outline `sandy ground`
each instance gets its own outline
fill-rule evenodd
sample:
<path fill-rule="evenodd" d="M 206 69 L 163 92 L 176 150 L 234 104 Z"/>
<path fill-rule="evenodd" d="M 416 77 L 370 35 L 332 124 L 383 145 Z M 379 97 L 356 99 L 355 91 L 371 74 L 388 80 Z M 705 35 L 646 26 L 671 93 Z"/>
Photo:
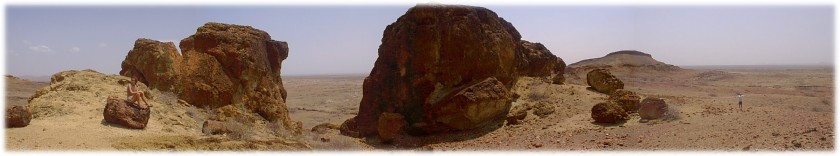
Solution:
<path fill-rule="evenodd" d="M 746 67 L 734 68 L 712 67 L 669 73 L 665 75 L 640 72 L 616 73 L 618 77 L 624 81 L 627 89 L 639 93 L 643 97 L 662 97 L 680 116 L 665 119 L 642 122 L 636 113 L 626 123 L 612 124 L 595 124 L 590 116 L 590 107 L 606 99 L 607 95 L 587 90 L 584 80 L 571 78 L 566 85 L 551 85 L 538 78 L 522 78 L 514 89 L 520 96 L 513 105 L 532 105 L 541 101 L 547 103 L 555 109 L 553 113 L 542 118 L 530 113 L 522 124 L 508 125 L 503 122 L 477 131 L 425 136 L 412 136 L 404 135 L 391 144 L 381 144 L 376 138 L 360 139 L 339 144 L 358 143 L 365 148 L 433 151 L 468 150 L 591 150 L 654 151 L 658 150 L 701 151 L 834 151 L 834 135 L 833 68 L 795 67 Z M 360 99 L 363 77 L 352 78 L 287 78 L 290 108 L 319 108 L 308 111 L 293 111 L 293 119 L 303 121 L 307 126 L 325 122 L 338 124 L 355 113 Z M 744 93 L 744 111 L 738 111 L 736 92 Z M 548 98 L 535 98 L 531 95 L 542 95 Z M 313 96 L 301 97 L 293 93 Z M 331 136 L 338 138 L 348 138 L 343 136 Z"/>
<path fill-rule="evenodd" d="M 33 113 L 33 118 L 29 126 L 18 128 L 5 128 L 5 149 L 9 151 L 107 151 L 120 150 L 143 151 L 225 150 L 291 150 L 310 149 L 309 145 L 295 140 L 302 140 L 295 138 L 287 138 L 283 135 L 275 135 L 267 130 L 265 122 L 260 122 L 248 127 L 255 127 L 248 131 L 248 137 L 236 137 L 220 135 L 208 135 L 201 133 L 201 125 L 208 115 L 207 111 L 191 107 L 187 104 L 175 102 L 174 95 L 168 95 L 155 90 L 150 91 L 144 86 L 139 86 L 139 89 L 149 91 L 147 102 L 152 105 L 150 118 L 145 129 L 140 130 L 127 128 L 117 125 L 104 122 L 102 114 L 107 96 L 125 97 L 125 86 L 118 84 L 118 79 L 128 80 L 127 77 L 86 72 L 74 77 L 70 77 L 58 84 L 48 84 L 39 83 L 26 87 L 17 86 L 31 84 L 27 81 L 7 81 L 7 98 L 14 97 L 8 95 L 33 94 L 37 92 L 29 87 L 52 90 L 29 103 Z"/>
<path fill-rule="evenodd" d="M 287 101 L 292 119 L 303 122 L 306 132 L 302 138 L 315 150 L 396 150 L 440 151 L 503 150 L 530 151 L 534 150 L 569 151 L 591 150 L 648 151 L 664 150 L 693 151 L 834 151 L 834 100 L 833 68 L 799 68 L 795 69 L 777 68 L 762 69 L 746 68 L 698 68 L 689 71 L 660 74 L 615 74 L 626 83 L 626 89 L 639 93 L 643 97 L 661 97 L 680 113 L 678 117 L 641 122 L 637 114 L 623 124 L 595 124 L 590 117 L 590 107 L 606 99 L 607 95 L 588 90 L 584 82 L 569 75 L 568 83 L 563 85 L 550 84 L 539 78 L 522 78 L 513 89 L 520 97 L 514 101 L 514 105 L 532 106 L 541 101 L 554 108 L 554 112 L 544 117 L 535 116 L 532 109 L 522 124 L 510 125 L 503 122 L 476 131 L 420 136 L 401 135 L 391 144 L 380 144 L 377 138 L 359 139 L 339 135 L 337 130 L 330 130 L 323 135 L 307 131 L 317 124 L 330 123 L 337 125 L 356 114 L 362 91 L 363 75 L 305 76 L 284 76 L 284 84 L 289 94 Z M 297 147 L 296 143 L 266 140 L 258 143 L 232 140 L 218 136 L 207 136 L 196 132 L 196 121 L 170 117 L 151 119 L 146 130 L 129 130 L 102 123 L 101 112 L 97 107 L 79 106 L 73 115 L 33 120 L 32 124 L 24 128 L 6 128 L 6 150 L 197 150 L 279 149 L 261 146 L 281 145 L 285 148 Z M 172 104 L 172 112 L 158 112 L 162 116 L 178 116 L 192 108 Z M 27 94 L 27 90 L 13 88 L 21 83 L 8 83 L 7 98 Z M 736 92 L 744 93 L 744 111 L 738 111 Z M 184 122 L 181 127 L 166 119 Z"/>

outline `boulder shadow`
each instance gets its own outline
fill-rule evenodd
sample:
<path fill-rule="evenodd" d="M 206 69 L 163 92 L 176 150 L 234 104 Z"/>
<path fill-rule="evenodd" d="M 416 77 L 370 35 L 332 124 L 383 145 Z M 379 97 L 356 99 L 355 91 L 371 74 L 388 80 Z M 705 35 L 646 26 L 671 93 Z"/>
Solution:
<path fill-rule="evenodd" d="M 499 120 L 488 124 L 484 127 L 470 130 L 460 131 L 444 132 L 421 135 L 412 135 L 405 133 L 398 134 L 392 142 L 383 143 L 377 135 L 369 136 L 371 137 L 364 138 L 362 142 L 378 149 L 395 150 L 431 150 L 426 145 L 450 142 L 457 142 L 475 139 L 483 136 L 504 126 L 505 120 Z"/>
<path fill-rule="evenodd" d="M 100 123 L 101 125 L 109 127 L 121 128 L 122 129 L 131 130 L 140 131 L 145 130 L 145 128 L 143 129 L 136 129 L 121 125 L 107 122 L 105 119 L 102 119 Z"/>
<path fill-rule="evenodd" d="M 604 127 L 612 127 L 621 126 L 628 122 L 627 121 L 623 121 L 612 123 L 601 123 L 593 121 L 591 123 L 594 125 L 596 125 Z"/>

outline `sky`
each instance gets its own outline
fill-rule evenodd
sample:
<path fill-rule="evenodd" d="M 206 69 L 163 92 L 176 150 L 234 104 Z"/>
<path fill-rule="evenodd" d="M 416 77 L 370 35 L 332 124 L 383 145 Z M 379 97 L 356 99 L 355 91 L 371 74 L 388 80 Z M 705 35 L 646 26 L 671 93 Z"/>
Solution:
<path fill-rule="evenodd" d="M 137 38 L 145 38 L 176 43 L 194 33 L 197 28 L 207 22 L 217 22 L 251 26 L 266 31 L 276 40 L 289 42 L 289 56 L 283 63 L 282 75 L 306 75 L 368 73 L 372 69 L 385 27 L 395 21 L 413 5 L 344 6 L 104 6 L 28 6 L 6 5 L 5 61 L 7 74 L 22 76 L 43 76 L 66 70 L 93 69 L 102 73 L 118 74 L 121 63 Z M 600 57 L 617 50 L 637 50 L 651 54 L 658 61 L 678 65 L 834 65 L 834 6 L 726 6 L 718 5 L 696 6 L 621 6 L 617 5 L 555 6 L 483 5 L 513 24 L 525 40 L 542 43 L 554 54 L 564 59 L 567 64 L 590 58 Z"/>

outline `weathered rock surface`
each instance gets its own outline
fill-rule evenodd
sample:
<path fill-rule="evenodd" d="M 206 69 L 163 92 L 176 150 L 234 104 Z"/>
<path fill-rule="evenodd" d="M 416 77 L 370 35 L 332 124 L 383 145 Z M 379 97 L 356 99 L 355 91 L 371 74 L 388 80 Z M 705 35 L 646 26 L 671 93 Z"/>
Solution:
<path fill-rule="evenodd" d="M 620 105 L 623 109 L 629 113 L 637 112 L 639 103 L 641 98 L 635 93 L 633 92 L 622 89 L 618 89 L 611 94 L 610 93 L 609 100 L 610 100 L 614 101 Z"/>
<path fill-rule="evenodd" d="M 351 118 L 346 120 L 341 124 L 339 131 L 340 129 L 340 134 L 347 136 L 352 137 L 358 138 L 365 137 L 361 132 L 358 131 L 360 130 L 358 127 L 355 118 Z"/>
<path fill-rule="evenodd" d="M 519 48 L 517 55 L 517 71 L 520 76 L 539 77 L 543 77 L 552 76 L 552 74 L 556 72 L 556 65 L 563 61 L 561 60 L 550 52 L 545 46 L 540 43 L 534 43 L 522 40 L 520 42 Z M 562 77 L 562 71 L 559 71 L 561 75 Z M 564 62 L 562 66 L 565 66 Z"/>
<path fill-rule="evenodd" d="M 18 127 L 23 127 L 28 126 L 32 118 L 32 114 L 28 106 L 9 106 L 6 110 L 6 126 L 7 128 Z"/>
<path fill-rule="evenodd" d="M 555 107 L 550 104 L 546 102 L 542 102 L 542 101 L 535 104 L 534 103 L 533 114 L 541 118 L 544 118 L 551 114 L 553 114 L 555 111 Z"/>
<path fill-rule="evenodd" d="M 144 129 L 148 122 L 150 113 L 150 109 L 146 105 L 130 102 L 124 98 L 120 98 L 113 96 L 107 97 L 106 105 L 103 112 L 104 120 L 109 123 L 120 125 L 130 128 L 137 129 Z"/>
<path fill-rule="evenodd" d="M 181 57 L 173 42 L 161 42 L 149 39 L 145 39 L 141 38 L 136 40 L 133 48 L 127 55 L 125 59 L 122 63 L 122 70 L 120 71 L 120 75 L 136 78 L 141 82 L 145 84 L 149 84 L 149 87 L 164 91 L 168 91 L 172 90 L 176 82 L 178 74 L 177 68 L 181 59 Z"/>
<path fill-rule="evenodd" d="M 648 97 L 641 101 L 640 105 L 639 106 L 639 114 L 642 119 L 649 119 L 647 120 L 657 119 L 663 116 L 664 116 L 668 109 L 668 105 L 665 103 L 663 99 L 658 98 Z"/>
<path fill-rule="evenodd" d="M 427 132 L 432 132 L 448 130 L 465 130 L 479 127 L 492 122 L 503 118 L 510 107 L 512 99 L 512 93 L 499 81 L 492 77 L 466 87 L 442 98 L 443 100 L 428 108 L 424 115 L 431 123 L 424 123 L 426 126 L 417 126 Z"/>
<path fill-rule="evenodd" d="M 355 118 L 355 126 L 362 135 L 368 136 L 376 133 L 377 122 L 380 114 L 389 110 L 405 116 L 409 131 L 416 130 L 426 133 L 453 130 L 464 130 L 479 127 L 486 123 L 504 118 L 510 105 L 510 87 L 517 78 L 516 71 L 516 57 L 521 37 L 513 26 L 486 8 L 466 6 L 432 5 L 419 5 L 410 9 L 395 22 L 385 29 L 379 51 L 379 55 L 370 74 L 364 81 L 363 96 L 359 109 L 359 113 Z"/>
<path fill-rule="evenodd" d="M 205 134 L 217 135 L 220 134 L 227 134 L 232 132 L 232 130 L 228 128 L 224 122 L 217 121 L 213 120 L 206 120 L 202 125 L 202 132 Z"/>
<path fill-rule="evenodd" d="M 318 134 L 322 134 L 327 133 L 327 131 L 331 129 L 338 130 L 341 128 L 337 125 L 336 125 L 329 123 L 323 123 L 312 127 L 311 130 L 311 132 L 318 133 Z"/>
<path fill-rule="evenodd" d="M 383 112 L 379 117 L 378 124 L 377 128 L 380 140 L 383 142 L 392 142 L 396 135 L 402 132 L 407 123 L 404 119 L 405 118 L 402 114 Z"/>
<path fill-rule="evenodd" d="M 624 109 L 616 103 L 611 101 L 606 102 L 602 102 L 595 105 L 591 110 L 591 116 L 596 122 L 603 123 L 611 123 L 622 122 L 628 120 L 628 115 Z"/>
<path fill-rule="evenodd" d="M 511 108 L 507 116 L 506 117 L 507 124 L 511 125 L 515 125 L 521 123 L 520 119 L 521 120 L 523 120 L 527 117 L 528 113 L 527 110 L 528 110 L 525 106 L 521 105 L 516 105 Z"/>
<path fill-rule="evenodd" d="M 280 122 L 286 129 L 300 129 L 299 124 L 292 122 L 289 117 L 285 102 L 287 94 L 283 86 L 281 76 L 281 65 L 288 55 L 288 46 L 286 42 L 272 40 L 268 33 L 248 26 L 216 23 L 209 22 L 198 28 L 195 34 L 181 40 L 180 45 L 183 55 L 181 56 L 171 50 L 171 44 L 141 39 L 136 42 L 135 47 L 129 54 L 123 64 L 122 74 L 126 76 L 136 76 L 140 75 L 152 86 L 164 90 L 169 86 L 183 100 L 200 108 L 218 108 L 230 105 L 245 105 L 233 108 L 246 108 L 248 112 L 254 112 L 270 122 Z M 145 62 L 154 62 L 158 64 L 149 63 Z"/>
<path fill-rule="evenodd" d="M 587 84 L 593 87 L 596 91 L 607 94 L 611 94 L 615 90 L 624 88 L 623 82 L 611 74 L 609 70 L 600 68 L 601 69 L 595 69 L 591 71 L 587 74 Z"/>

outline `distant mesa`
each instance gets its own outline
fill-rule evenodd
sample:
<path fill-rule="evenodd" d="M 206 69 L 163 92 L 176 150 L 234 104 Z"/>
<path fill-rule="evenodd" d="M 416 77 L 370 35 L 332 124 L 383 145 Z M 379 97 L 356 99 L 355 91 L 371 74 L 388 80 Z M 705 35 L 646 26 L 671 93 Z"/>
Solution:
<path fill-rule="evenodd" d="M 569 65 L 568 68 L 571 68 L 571 70 L 583 68 L 602 67 L 616 68 L 629 67 L 640 67 L 649 68 L 657 70 L 677 70 L 682 69 L 676 66 L 661 62 L 653 58 L 652 55 L 643 52 L 632 50 L 623 50 L 610 53 L 603 57 L 584 60 Z"/>
<path fill-rule="evenodd" d="M 622 51 L 618 51 L 607 54 L 606 56 L 614 55 L 618 55 L 622 54 L 631 55 L 644 56 L 653 58 L 652 57 L 652 55 L 642 52 L 634 50 L 620 50 Z"/>
<path fill-rule="evenodd" d="M 296 133 L 300 133 L 301 123 L 291 121 L 285 102 L 287 94 L 282 82 L 280 69 L 283 60 L 287 58 L 289 50 L 287 42 L 272 40 L 269 34 L 264 31 L 247 26 L 209 22 L 198 28 L 195 34 L 181 40 L 180 45 L 183 56 L 179 55 L 172 42 L 163 42 L 147 39 L 139 39 L 135 42 L 135 46 L 128 54 L 123 62 L 120 74 L 129 77 L 133 77 L 155 89 L 163 91 L 172 91 L 181 99 L 192 105 L 202 108 L 214 108 L 221 111 L 232 111 L 221 114 L 240 114 L 244 112 L 254 112 L 263 118 L 271 122 L 279 122 L 288 129 L 294 129 Z M 228 116 L 220 116 L 212 119 L 225 121 Z"/>
<path fill-rule="evenodd" d="M 411 8 L 395 22 L 386 27 L 378 53 L 378 57 L 370 74 L 364 81 L 362 101 L 360 103 L 358 115 L 346 121 L 341 127 L 341 133 L 349 136 L 364 137 L 375 135 L 379 129 L 388 129 L 386 139 L 396 127 L 377 127 L 382 114 L 400 114 L 407 123 L 405 129 L 409 134 L 418 135 L 442 132 L 468 130 L 479 128 L 501 122 L 510 108 L 513 95 L 510 89 L 520 76 L 533 76 L 548 77 L 554 75 L 562 75 L 562 70 L 555 70 L 558 65 L 565 66 L 562 60 L 550 53 L 542 44 L 523 41 L 518 31 L 508 22 L 489 9 L 481 7 L 450 5 L 419 5 Z M 388 118 L 388 123 L 400 123 L 394 118 Z"/>

